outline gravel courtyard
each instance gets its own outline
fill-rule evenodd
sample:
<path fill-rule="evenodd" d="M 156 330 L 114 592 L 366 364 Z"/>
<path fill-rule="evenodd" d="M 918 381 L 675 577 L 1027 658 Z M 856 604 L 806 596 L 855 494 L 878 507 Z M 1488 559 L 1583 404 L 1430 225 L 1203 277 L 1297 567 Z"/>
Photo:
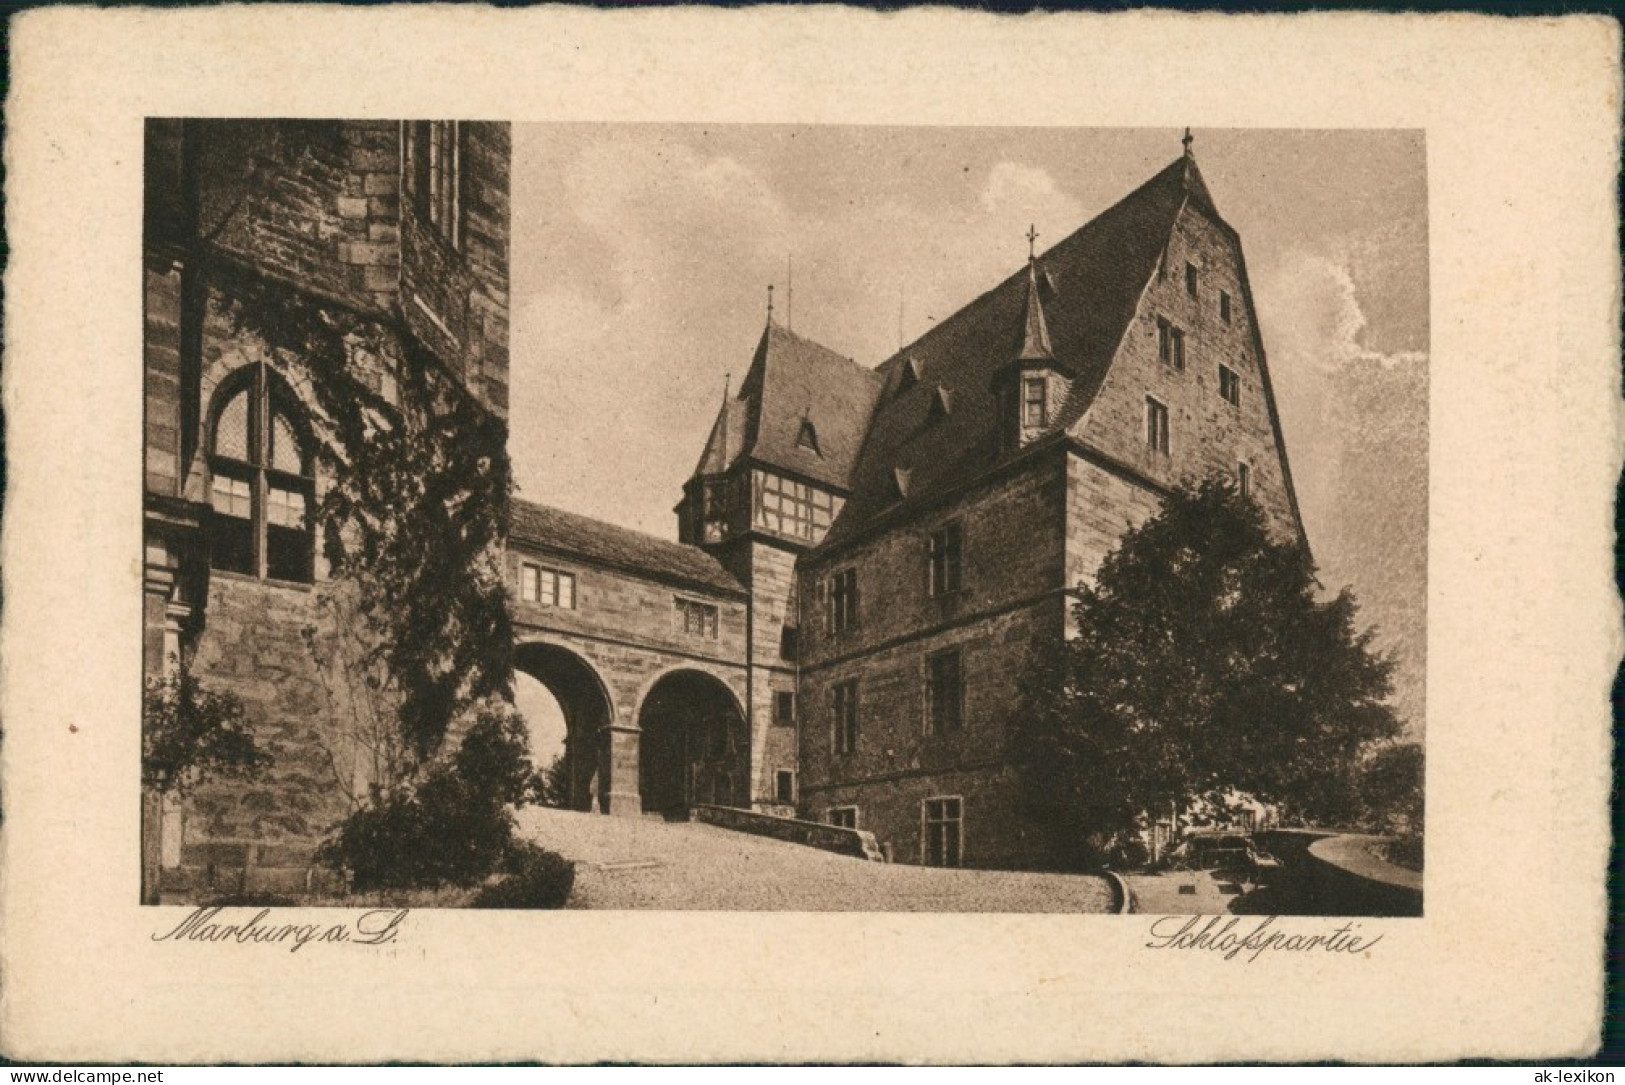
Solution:
<path fill-rule="evenodd" d="M 531 807 L 518 812 L 521 835 L 578 862 L 570 908 L 597 909 L 980 912 L 1111 912 L 1114 897 L 1106 880 L 1090 876 L 940 869 L 875 863 L 697 823 L 667 823 L 654 819 L 613 817 Z"/>

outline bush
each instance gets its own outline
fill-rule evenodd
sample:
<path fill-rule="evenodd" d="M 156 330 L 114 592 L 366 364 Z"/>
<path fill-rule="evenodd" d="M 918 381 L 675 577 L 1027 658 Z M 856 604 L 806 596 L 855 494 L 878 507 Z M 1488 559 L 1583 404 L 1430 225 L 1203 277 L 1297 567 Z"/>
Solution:
<path fill-rule="evenodd" d="M 510 849 L 502 867 L 508 872 L 502 880 L 481 890 L 471 902 L 471 907 L 497 909 L 556 909 L 564 907 L 572 891 L 574 879 L 574 864 L 563 857 L 529 842 L 516 842 Z"/>
<path fill-rule="evenodd" d="M 424 888 L 445 885 L 468 887 L 482 883 L 514 850 L 514 822 L 507 806 L 527 799 L 534 775 L 528 760 L 522 724 L 510 713 L 490 711 L 482 713 L 468 732 L 453 759 L 437 763 L 411 789 L 403 789 L 351 814 L 317 852 L 318 860 L 348 873 L 351 890 L 363 893 L 379 889 Z"/>

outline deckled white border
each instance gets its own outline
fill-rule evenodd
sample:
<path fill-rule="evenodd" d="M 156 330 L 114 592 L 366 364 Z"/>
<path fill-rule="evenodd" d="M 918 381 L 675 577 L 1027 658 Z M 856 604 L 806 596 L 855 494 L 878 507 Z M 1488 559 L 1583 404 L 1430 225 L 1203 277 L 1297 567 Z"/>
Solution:
<path fill-rule="evenodd" d="M 3 549 L 4 982 L 0 1038 L 10 1056 L 78 1060 L 838 1060 L 961 1061 L 1399 1059 L 1580 1054 L 1594 1047 L 1600 1026 L 1609 750 L 1607 693 L 1621 638 L 1610 570 L 1611 500 L 1620 457 L 1614 180 L 1618 153 L 1619 35 L 1609 20 L 1345 15 L 1238 17 L 1154 14 L 1000 17 L 929 10 L 882 16 L 835 8 L 635 11 L 229 7 L 162 11 L 43 8 L 13 23 L 13 94 L 7 108 L 8 269 L 4 387 L 9 454 Z M 1428 917 L 1394 922 L 1369 958 L 1325 960 L 1280 955 L 1254 964 L 1145 950 L 1147 922 L 1119 917 L 415 913 L 399 944 L 369 952 L 287 952 L 152 943 L 158 913 L 136 907 L 139 656 L 141 120 L 145 115 L 451 116 L 534 119 L 1426 129 L 1432 262 Z"/>

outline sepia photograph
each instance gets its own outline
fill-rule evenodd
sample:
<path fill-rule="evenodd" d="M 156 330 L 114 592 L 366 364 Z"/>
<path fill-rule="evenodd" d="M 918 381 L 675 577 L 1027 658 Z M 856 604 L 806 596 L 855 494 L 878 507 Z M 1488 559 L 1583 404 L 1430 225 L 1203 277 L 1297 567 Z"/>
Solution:
<path fill-rule="evenodd" d="M 1613 683 L 1625 645 L 1610 516 L 1620 472 L 1619 25 L 1610 19 L 1149 12 L 1006 15 L 937 9 L 288 6 L 30 10 L 12 20 L 6 134 L 4 623 L 0 623 L 0 1033 L 6 1059 L 159 1075 L 284 1063 L 392 1074 L 445 1064 L 521 1073 L 536 1065 L 1069 1065 L 1215 1068 L 1591 1058 L 1605 1045 Z"/>
<path fill-rule="evenodd" d="M 144 124 L 144 551 L 141 893 L 146 904 L 1371 916 L 1422 915 L 1426 718 L 1429 307 L 1426 148 L 1421 130 L 1003 128 L 150 118 Z"/>

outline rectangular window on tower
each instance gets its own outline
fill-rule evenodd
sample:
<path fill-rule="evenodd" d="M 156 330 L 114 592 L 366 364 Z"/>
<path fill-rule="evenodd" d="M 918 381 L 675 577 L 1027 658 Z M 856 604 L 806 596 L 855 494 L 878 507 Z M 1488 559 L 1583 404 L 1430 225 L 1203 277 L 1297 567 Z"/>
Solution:
<path fill-rule="evenodd" d="M 1219 369 L 1219 389 L 1221 397 L 1233 407 L 1239 407 L 1240 395 L 1240 377 L 1238 373 L 1227 366 L 1220 364 Z"/>
<path fill-rule="evenodd" d="M 780 769 L 775 772 L 775 801 L 781 804 L 792 804 L 796 802 L 795 772 L 791 770 Z"/>
<path fill-rule="evenodd" d="M 1231 323 L 1232 318 L 1231 311 L 1231 297 L 1226 291 L 1220 291 L 1219 296 L 1219 314 L 1223 323 L 1227 324 Z"/>
<path fill-rule="evenodd" d="M 1245 498 L 1250 496 L 1251 489 L 1250 478 L 1250 465 L 1244 461 L 1237 464 L 1237 486 L 1240 496 Z"/>
<path fill-rule="evenodd" d="M 791 691 L 780 691 L 775 694 L 775 723 L 781 726 L 793 726 L 795 722 L 795 693 Z"/>
<path fill-rule="evenodd" d="M 1187 294 L 1194 299 L 1198 293 L 1198 268 L 1188 261 L 1185 266 L 1185 286 Z"/>
<path fill-rule="evenodd" d="M 828 812 L 828 823 L 835 826 L 854 830 L 858 828 L 858 808 L 854 806 L 832 807 Z"/>
<path fill-rule="evenodd" d="M 716 640 L 718 625 L 718 610 L 716 606 L 685 599 L 678 597 L 675 601 L 675 616 L 677 629 L 684 635 Z"/>

